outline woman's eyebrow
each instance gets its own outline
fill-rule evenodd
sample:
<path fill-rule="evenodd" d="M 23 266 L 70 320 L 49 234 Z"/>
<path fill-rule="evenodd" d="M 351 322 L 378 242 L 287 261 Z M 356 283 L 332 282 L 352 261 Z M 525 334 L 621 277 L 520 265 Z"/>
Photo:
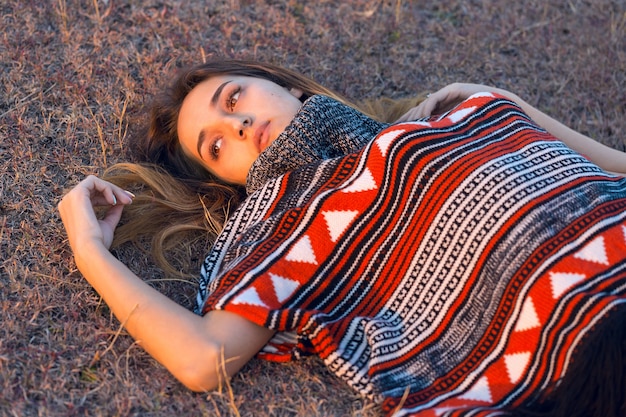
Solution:
<path fill-rule="evenodd" d="M 201 150 L 203 144 L 206 138 L 206 135 L 204 129 L 202 129 L 199 133 L 197 143 L 197 152 L 200 158 L 201 159 L 202 159 Z"/>
<path fill-rule="evenodd" d="M 231 82 L 230 80 L 228 81 L 226 81 L 219 86 L 216 90 L 211 99 L 211 103 L 214 107 L 216 105 L 222 92 L 222 91 L 227 84 Z"/>
<path fill-rule="evenodd" d="M 232 81 L 228 80 L 221 84 L 216 90 L 213 95 L 211 99 L 211 105 L 214 106 L 216 105 L 223 90 L 226 85 Z M 197 143 L 197 151 L 201 159 L 201 149 L 204 142 L 206 138 L 206 134 L 203 128 L 199 133 Z"/>

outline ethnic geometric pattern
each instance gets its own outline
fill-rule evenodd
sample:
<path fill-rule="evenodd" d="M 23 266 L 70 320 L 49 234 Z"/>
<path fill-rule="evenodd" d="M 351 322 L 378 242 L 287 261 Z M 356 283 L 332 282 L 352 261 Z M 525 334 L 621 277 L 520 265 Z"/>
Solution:
<path fill-rule="evenodd" d="M 282 362 L 310 354 L 318 355 L 330 370 L 363 394 L 382 401 L 385 412 L 396 416 L 493 415 L 547 389 L 567 372 L 570 356 L 591 328 L 615 306 L 626 301 L 626 180 L 608 174 L 537 127 L 516 105 L 500 97 L 488 93 L 474 95 L 451 112 L 436 119 L 400 124 L 385 129 L 359 152 L 319 163 L 277 178 L 249 197 L 231 218 L 203 266 L 200 298 L 203 314 L 212 309 L 226 309 L 278 332 L 258 356 Z M 293 184 L 308 184 L 304 191 Z"/>

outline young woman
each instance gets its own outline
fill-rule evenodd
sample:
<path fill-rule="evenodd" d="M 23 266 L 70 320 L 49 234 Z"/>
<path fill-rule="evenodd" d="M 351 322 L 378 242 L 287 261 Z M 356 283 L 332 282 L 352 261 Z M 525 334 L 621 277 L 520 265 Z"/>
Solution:
<path fill-rule="evenodd" d="M 609 172 L 626 172 L 626 157 L 558 123 L 509 92 L 483 86 L 456 83 L 433 94 L 391 125 L 373 120 L 328 91 L 289 71 L 258 64 L 227 62 L 202 66 L 182 75 L 171 90 L 170 101 L 155 108 L 146 154 L 176 177 L 203 193 L 207 177 L 224 202 L 224 185 L 215 185 L 216 178 L 246 188 L 249 196 L 227 222 L 202 268 L 197 314 L 189 312 L 144 283 L 108 252 L 117 223 L 134 197 L 120 187 L 90 176 L 67 194 L 58 206 L 80 270 L 142 346 L 190 389 L 200 391 L 215 389 L 222 374 L 232 375 L 255 354 L 273 360 L 286 360 L 317 353 L 331 370 L 362 393 L 382 401 L 385 412 L 400 415 L 436 415 L 459 412 L 487 415 L 507 410 L 554 413 L 593 412 L 620 414 L 625 369 L 607 364 L 623 358 L 623 320 L 626 285 L 626 180 Z M 589 364 L 584 349 L 600 350 L 606 361 Z M 587 387 L 580 376 L 603 375 L 605 380 Z M 93 206 L 110 206 L 102 219 L 95 217 Z"/>

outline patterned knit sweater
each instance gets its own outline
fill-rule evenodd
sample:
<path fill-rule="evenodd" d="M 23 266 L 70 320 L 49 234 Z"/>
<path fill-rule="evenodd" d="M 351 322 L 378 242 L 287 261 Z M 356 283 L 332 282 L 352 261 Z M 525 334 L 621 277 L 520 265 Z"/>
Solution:
<path fill-rule="evenodd" d="M 610 175 L 536 126 L 513 102 L 487 93 L 474 95 L 439 119 L 393 125 L 382 130 L 359 151 L 331 159 L 312 162 L 271 179 L 255 191 L 232 216 L 203 265 L 198 313 L 223 308 L 278 332 L 258 356 L 279 362 L 313 354 L 318 355 L 330 370 L 364 395 L 382 401 L 385 414 L 432 416 L 467 412 L 485 416 L 542 394 L 565 375 L 578 345 L 592 329 L 626 301 L 626 180 Z M 322 118 L 308 134 L 327 129 Z M 313 106 L 325 106 L 330 100 L 323 98 Z"/>

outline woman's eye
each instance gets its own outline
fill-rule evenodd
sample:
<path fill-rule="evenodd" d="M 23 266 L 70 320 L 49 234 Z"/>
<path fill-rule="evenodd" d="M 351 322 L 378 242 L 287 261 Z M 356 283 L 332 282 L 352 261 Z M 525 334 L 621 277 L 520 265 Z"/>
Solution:
<path fill-rule="evenodd" d="M 218 158 L 221 147 L 222 141 L 221 137 L 220 139 L 215 140 L 211 145 L 210 150 L 210 154 L 211 156 L 214 160 Z"/>
<path fill-rule="evenodd" d="M 236 106 L 239 96 L 240 92 L 240 88 L 237 88 L 228 96 L 226 104 L 227 108 L 231 111 L 233 111 L 235 106 Z"/>

